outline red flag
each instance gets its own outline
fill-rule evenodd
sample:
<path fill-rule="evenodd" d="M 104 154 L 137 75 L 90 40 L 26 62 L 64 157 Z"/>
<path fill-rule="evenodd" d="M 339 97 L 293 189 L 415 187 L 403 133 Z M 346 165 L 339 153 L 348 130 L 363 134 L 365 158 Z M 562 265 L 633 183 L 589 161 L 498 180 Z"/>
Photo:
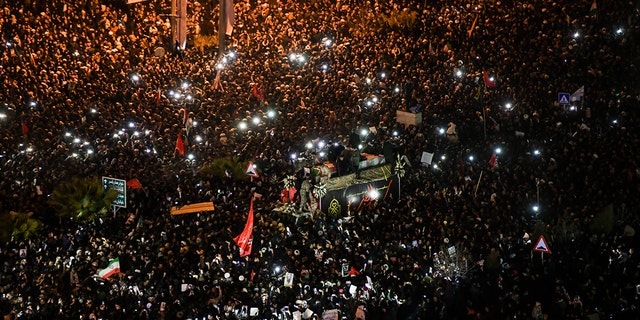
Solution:
<path fill-rule="evenodd" d="M 27 138 L 29 132 L 29 128 L 25 122 L 23 121 L 25 120 L 21 120 L 21 124 L 22 132 L 24 138 Z"/>
<path fill-rule="evenodd" d="M 253 199 L 250 204 L 250 208 L 247 220 L 244 229 L 241 234 L 233 238 L 234 242 L 238 245 L 240 252 L 240 257 L 244 257 L 250 255 L 252 247 L 253 218 L 254 214 L 253 209 Z"/>
<path fill-rule="evenodd" d="M 489 77 L 488 72 L 484 68 L 482 72 L 483 74 L 483 78 L 485 86 L 490 88 L 494 88 L 495 86 L 495 81 L 493 78 Z"/>
<path fill-rule="evenodd" d="M 497 162 L 497 156 L 496 152 L 493 152 L 491 157 L 489 161 L 489 165 L 492 169 L 493 168 L 496 166 Z"/>
<path fill-rule="evenodd" d="M 289 202 L 293 202 L 293 201 L 295 197 L 296 192 L 296 188 L 294 187 L 292 187 L 288 189 L 289 201 Z"/>
<path fill-rule="evenodd" d="M 143 189 L 143 187 L 141 183 L 137 178 L 134 178 L 126 182 L 126 186 L 132 189 Z"/>
<path fill-rule="evenodd" d="M 182 136 L 183 135 L 179 134 L 176 143 L 176 148 L 181 156 L 184 156 L 185 152 L 185 144 L 182 138 Z"/>
<path fill-rule="evenodd" d="M 257 82 L 252 89 L 252 94 L 257 100 L 261 102 L 264 101 L 264 94 L 260 88 L 259 89 Z"/>

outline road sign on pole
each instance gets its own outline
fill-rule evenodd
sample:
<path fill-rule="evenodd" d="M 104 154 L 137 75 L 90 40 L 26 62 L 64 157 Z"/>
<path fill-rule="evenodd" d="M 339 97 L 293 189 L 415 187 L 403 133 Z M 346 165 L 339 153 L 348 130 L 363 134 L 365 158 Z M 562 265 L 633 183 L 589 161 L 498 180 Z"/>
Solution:
<path fill-rule="evenodd" d="M 551 252 L 547 243 L 543 235 L 540 235 L 540 236 L 533 249 L 533 251 L 544 253 L 551 253 Z"/>
<path fill-rule="evenodd" d="M 111 203 L 115 207 L 119 207 L 126 208 L 126 180 L 117 179 L 109 177 L 102 177 L 102 181 L 103 187 L 105 191 L 114 190 L 117 194 L 117 198 Z"/>
<path fill-rule="evenodd" d="M 558 95 L 558 103 L 562 105 L 569 105 L 570 103 L 570 99 L 571 95 L 569 93 L 563 92 L 559 92 Z"/>

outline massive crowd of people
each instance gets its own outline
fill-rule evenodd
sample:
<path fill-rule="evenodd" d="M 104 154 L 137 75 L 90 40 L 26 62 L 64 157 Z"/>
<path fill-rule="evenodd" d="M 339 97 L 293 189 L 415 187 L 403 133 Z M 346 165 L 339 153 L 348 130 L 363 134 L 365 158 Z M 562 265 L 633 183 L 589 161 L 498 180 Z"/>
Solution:
<path fill-rule="evenodd" d="M 185 49 L 176 52 L 171 40 L 170 2 L 155 0 L 127 5 L 125 1 L 0 1 L 1 58 L 0 123 L 0 210 L 32 213 L 46 223 L 38 236 L 28 240 L 14 239 L 0 246 L 0 310 L 7 318 L 48 319 L 269 319 L 318 318 L 334 309 L 344 319 L 446 319 L 638 318 L 640 275 L 637 242 L 639 192 L 638 135 L 640 20 L 638 1 L 468 1 L 452 0 L 337 1 L 235 0 L 234 31 L 220 57 L 216 46 L 194 48 L 193 37 L 216 32 L 217 2 L 189 2 L 189 40 Z M 362 142 L 378 154 L 385 142 L 393 141 L 395 153 L 408 158 L 399 197 L 390 197 L 345 217 L 330 217 L 319 211 L 308 219 L 272 210 L 281 205 L 282 178 L 296 173 L 291 154 L 301 154 L 310 140 L 349 145 L 349 136 L 374 127 Z M 57 184 L 78 177 L 138 178 L 145 190 L 130 190 L 127 208 L 90 226 L 57 219 L 47 201 Z M 230 156 L 259 163 L 258 179 L 215 178 L 198 170 L 215 159 Z M 252 254 L 241 258 L 233 239 L 243 229 L 251 198 L 257 193 Z M 176 217 L 169 215 L 171 205 L 214 201 L 215 211 Z M 396 123 L 396 110 L 422 112 L 422 122 L 407 126 Z M 105 280 L 93 276 L 115 258 L 119 258 L 122 272 Z M 552 254 L 531 253 L 538 234 L 545 235 Z M 558 104 L 558 92 L 572 93 L 570 104 Z M 178 135 L 187 143 L 185 155 L 175 149 Z M 421 163 L 423 152 L 434 153 L 432 165 Z M 283 277 L 293 273 L 293 283 L 286 286 Z M 608 221 L 602 212 L 614 207 Z"/>

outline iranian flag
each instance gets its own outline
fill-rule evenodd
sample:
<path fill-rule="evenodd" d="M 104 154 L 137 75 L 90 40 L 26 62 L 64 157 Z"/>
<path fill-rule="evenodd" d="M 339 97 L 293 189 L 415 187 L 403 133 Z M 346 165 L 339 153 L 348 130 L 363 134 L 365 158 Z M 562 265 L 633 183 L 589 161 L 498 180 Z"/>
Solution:
<path fill-rule="evenodd" d="M 115 274 L 120 272 L 120 267 L 119 258 L 115 258 L 117 259 L 112 260 L 106 268 L 101 270 L 98 272 L 98 276 L 104 279 L 106 279 Z"/>

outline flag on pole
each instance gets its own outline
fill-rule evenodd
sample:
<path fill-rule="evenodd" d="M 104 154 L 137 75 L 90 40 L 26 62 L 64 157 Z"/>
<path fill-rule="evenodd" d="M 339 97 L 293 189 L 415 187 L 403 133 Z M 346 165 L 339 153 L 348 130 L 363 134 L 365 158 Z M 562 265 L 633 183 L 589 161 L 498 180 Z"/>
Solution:
<path fill-rule="evenodd" d="M 98 276 L 104 279 L 106 279 L 115 274 L 120 272 L 120 267 L 119 258 L 114 258 L 116 259 L 112 260 L 106 268 L 101 270 L 98 272 Z"/>
<path fill-rule="evenodd" d="M 182 136 L 183 135 L 179 134 L 177 139 L 175 148 L 176 148 L 181 156 L 184 156 L 185 152 L 185 144 L 182 138 Z"/>
<path fill-rule="evenodd" d="M 471 37 L 474 30 L 475 29 L 478 18 L 478 15 L 476 15 L 476 18 L 475 18 L 473 23 L 472 24 L 471 28 L 468 30 L 468 34 L 469 38 Z"/>
<path fill-rule="evenodd" d="M 497 156 L 496 152 L 493 152 L 489 161 L 489 165 L 492 169 L 493 168 L 497 167 Z"/>
<path fill-rule="evenodd" d="M 26 138 L 28 137 L 29 129 L 28 125 L 26 124 L 24 120 L 21 120 L 21 126 L 23 137 Z"/>
<path fill-rule="evenodd" d="M 482 71 L 484 83 L 486 87 L 493 88 L 495 87 L 495 79 L 489 76 L 488 72 L 483 67 L 483 71 Z"/>
<path fill-rule="evenodd" d="M 240 257 L 244 257 L 250 255 L 252 247 L 253 218 L 254 214 L 253 209 L 253 198 L 250 204 L 250 208 L 247 220 L 244 229 L 241 234 L 233 238 L 234 242 L 238 245 L 240 252 Z"/>
<path fill-rule="evenodd" d="M 582 100 L 582 99 L 584 95 L 584 85 L 583 85 L 570 96 L 570 101 L 573 102 L 577 101 Z"/>
<path fill-rule="evenodd" d="M 597 18 L 597 4 L 596 0 L 593 0 L 593 1 L 590 8 L 590 15 Z"/>

